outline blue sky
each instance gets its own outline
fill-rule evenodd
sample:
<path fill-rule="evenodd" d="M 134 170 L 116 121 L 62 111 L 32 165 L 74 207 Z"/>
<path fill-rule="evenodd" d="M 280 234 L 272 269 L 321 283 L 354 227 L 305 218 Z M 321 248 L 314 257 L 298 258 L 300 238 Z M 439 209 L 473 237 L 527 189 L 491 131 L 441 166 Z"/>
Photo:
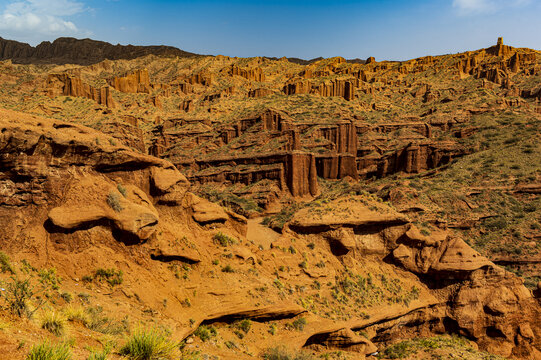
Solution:
<path fill-rule="evenodd" d="M 541 49 L 541 0 L 404 0 L 400 1 L 382 0 L 358 1 L 282 0 L 269 1 L 167 0 L 148 1 L 134 0 L 0 0 L 0 37 L 28 42 L 34 45 L 44 40 L 52 40 L 60 36 L 88 37 L 113 43 L 145 45 L 172 45 L 187 51 L 205 54 L 237 56 L 283 56 L 306 58 L 340 56 L 348 58 L 366 58 L 373 55 L 379 60 L 402 60 L 427 55 L 436 55 L 477 49 L 494 44 L 498 36 L 503 36 L 505 43 L 515 46 Z"/>

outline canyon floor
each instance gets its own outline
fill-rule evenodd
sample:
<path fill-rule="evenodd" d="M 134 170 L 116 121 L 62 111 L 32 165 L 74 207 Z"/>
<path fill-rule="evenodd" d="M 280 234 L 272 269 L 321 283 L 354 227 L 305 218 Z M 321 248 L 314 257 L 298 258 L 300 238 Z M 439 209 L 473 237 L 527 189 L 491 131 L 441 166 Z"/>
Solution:
<path fill-rule="evenodd" d="M 0 359 L 30 359 L 40 346 L 72 354 L 72 359 L 373 359 L 541 359 L 541 200 L 541 51 L 504 45 L 502 40 L 485 49 L 402 61 L 349 60 L 339 57 L 315 60 L 202 56 L 167 47 L 128 48 L 88 40 L 62 39 L 36 47 L 0 39 Z M 126 346 L 143 333 L 164 345 L 164 354 L 139 358 Z"/>

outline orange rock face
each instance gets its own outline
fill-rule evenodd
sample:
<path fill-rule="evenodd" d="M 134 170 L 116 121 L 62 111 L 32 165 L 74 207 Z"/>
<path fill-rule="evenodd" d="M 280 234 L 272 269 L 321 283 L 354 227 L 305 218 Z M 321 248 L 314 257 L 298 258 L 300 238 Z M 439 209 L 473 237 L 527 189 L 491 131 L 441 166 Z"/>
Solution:
<path fill-rule="evenodd" d="M 116 77 L 108 81 L 109 85 L 119 91 L 127 93 L 149 93 L 151 88 L 150 80 L 147 68 L 129 73 L 124 76 L 120 77 Z"/>
<path fill-rule="evenodd" d="M 67 96 L 84 97 L 95 101 L 99 104 L 111 108 L 115 108 L 115 103 L 111 94 L 110 88 L 107 86 L 97 89 L 85 83 L 79 78 L 70 76 L 66 74 L 50 74 L 47 79 L 47 92 L 50 97 L 58 96 L 60 95 Z"/>

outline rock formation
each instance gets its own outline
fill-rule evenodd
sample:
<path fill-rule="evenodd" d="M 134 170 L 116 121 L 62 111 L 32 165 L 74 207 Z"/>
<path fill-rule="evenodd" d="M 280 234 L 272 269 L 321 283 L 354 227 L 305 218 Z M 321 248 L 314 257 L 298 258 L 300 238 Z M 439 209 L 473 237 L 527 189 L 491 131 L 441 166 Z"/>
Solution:
<path fill-rule="evenodd" d="M 104 42 L 89 39 L 59 38 L 52 42 L 45 41 L 34 47 L 27 44 L 0 38 L 0 60 L 11 59 L 16 63 L 26 64 L 31 63 L 56 64 L 81 64 L 85 65 L 94 64 L 107 59 L 113 60 L 120 59 L 132 59 L 151 54 L 159 56 L 178 57 L 189 57 L 197 55 L 173 47 L 163 46 L 152 46 L 114 45 Z"/>
<path fill-rule="evenodd" d="M 151 87 L 149 75 L 147 69 L 140 69 L 120 77 L 115 77 L 112 79 L 108 80 L 109 85 L 119 91 L 127 93 L 150 93 Z"/>
<path fill-rule="evenodd" d="M 99 104 L 114 109 L 115 105 L 109 86 L 105 86 L 99 89 L 97 89 L 83 82 L 82 79 L 65 74 L 50 74 L 47 79 L 47 92 L 48 96 L 52 97 L 61 95 L 66 96 L 84 97 L 95 101 Z"/>

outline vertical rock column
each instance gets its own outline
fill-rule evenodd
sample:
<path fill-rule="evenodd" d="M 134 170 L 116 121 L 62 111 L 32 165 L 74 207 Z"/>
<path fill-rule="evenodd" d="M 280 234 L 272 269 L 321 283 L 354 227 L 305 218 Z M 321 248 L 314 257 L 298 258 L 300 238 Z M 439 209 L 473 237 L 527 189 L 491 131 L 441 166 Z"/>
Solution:
<path fill-rule="evenodd" d="M 285 176 L 287 185 L 292 195 L 295 196 L 316 195 L 318 191 L 317 186 L 317 179 L 315 161 L 314 155 L 309 153 L 303 153 L 298 151 L 294 151 L 286 156 Z"/>

